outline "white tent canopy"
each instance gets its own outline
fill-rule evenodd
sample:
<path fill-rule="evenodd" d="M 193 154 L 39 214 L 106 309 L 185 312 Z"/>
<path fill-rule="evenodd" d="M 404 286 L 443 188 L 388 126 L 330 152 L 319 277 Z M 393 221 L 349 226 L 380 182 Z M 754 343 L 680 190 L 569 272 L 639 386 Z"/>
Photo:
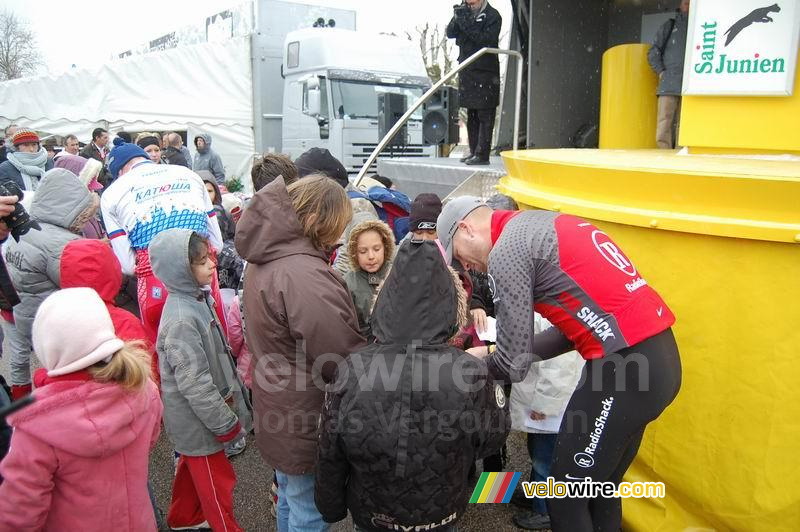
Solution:
<path fill-rule="evenodd" d="M 104 127 L 113 133 L 122 130 L 130 132 L 176 130 L 187 130 L 190 150 L 194 153 L 193 138 L 200 133 L 210 134 L 213 140 L 212 147 L 221 156 L 228 178 L 238 176 L 249 182 L 249 171 L 254 149 L 252 92 L 249 36 L 222 43 L 205 43 L 113 61 L 97 69 L 74 69 L 61 75 L 26 78 L 0 83 L 0 127 L 12 123 L 56 135 L 75 134 L 82 142 L 90 142 L 93 128 Z"/>

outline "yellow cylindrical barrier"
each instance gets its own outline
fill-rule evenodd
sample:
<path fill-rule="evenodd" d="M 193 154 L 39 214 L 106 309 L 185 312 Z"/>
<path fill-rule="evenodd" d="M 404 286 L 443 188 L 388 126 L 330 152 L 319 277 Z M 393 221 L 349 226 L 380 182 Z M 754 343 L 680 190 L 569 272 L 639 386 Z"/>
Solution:
<path fill-rule="evenodd" d="M 657 77 L 647 62 L 648 44 L 627 44 L 613 47 L 604 53 L 602 59 L 602 71 L 599 140 L 599 148 L 621 149 L 656 148 L 655 138 L 657 113 Z"/>
<path fill-rule="evenodd" d="M 674 327 L 683 363 L 683 384 L 677 399 L 647 429 L 639 452 L 624 480 L 663 482 L 667 491 L 664 499 L 624 499 L 623 516 L 625 530 L 657 531 L 700 530 L 795 531 L 800 523 L 800 401 L 798 394 L 800 383 L 800 226 L 800 163 L 789 161 L 761 161 L 678 155 L 642 150 L 623 152 L 596 150 L 528 150 L 502 154 L 509 174 L 500 181 L 500 191 L 515 198 L 523 208 L 542 208 L 582 216 L 604 230 L 626 251 L 646 280 L 661 294 L 678 318 Z"/>

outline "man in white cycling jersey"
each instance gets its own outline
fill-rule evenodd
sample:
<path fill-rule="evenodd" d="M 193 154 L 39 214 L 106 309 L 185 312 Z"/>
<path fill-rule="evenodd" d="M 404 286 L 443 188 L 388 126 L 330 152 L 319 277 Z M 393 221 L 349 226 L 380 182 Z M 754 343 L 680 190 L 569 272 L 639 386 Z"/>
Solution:
<path fill-rule="evenodd" d="M 192 229 L 208 239 L 210 245 L 217 253 L 222 247 L 222 238 L 213 206 L 201 178 L 189 169 L 178 165 L 155 165 L 139 146 L 116 139 L 108 158 L 108 166 L 114 180 L 101 197 L 101 210 L 111 244 L 125 274 L 137 276 L 138 299 L 142 322 L 150 340 L 155 343 L 161 314 L 167 294 L 163 284 L 153 275 L 148 252 L 149 244 L 156 235 L 165 230 L 176 228 Z M 225 323 L 216 271 L 212 284 L 212 295 L 217 304 L 217 314 L 225 330 Z"/>

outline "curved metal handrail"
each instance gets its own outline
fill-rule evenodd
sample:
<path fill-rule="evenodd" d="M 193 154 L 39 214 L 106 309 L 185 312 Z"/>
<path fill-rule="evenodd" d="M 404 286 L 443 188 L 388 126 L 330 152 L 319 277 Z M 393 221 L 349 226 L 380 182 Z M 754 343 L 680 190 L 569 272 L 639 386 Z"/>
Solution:
<path fill-rule="evenodd" d="M 354 182 L 354 186 L 358 186 L 361 180 L 377 157 L 397 132 L 406 123 L 413 113 L 437 91 L 442 86 L 459 72 L 486 53 L 510 55 L 518 60 L 515 108 L 513 140 L 512 150 L 516 150 L 519 136 L 519 127 L 522 83 L 523 67 L 523 57 L 518 51 L 493 48 L 482 48 L 461 63 L 436 83 L 412 105 L 381 140 L 363 165 Z"/>

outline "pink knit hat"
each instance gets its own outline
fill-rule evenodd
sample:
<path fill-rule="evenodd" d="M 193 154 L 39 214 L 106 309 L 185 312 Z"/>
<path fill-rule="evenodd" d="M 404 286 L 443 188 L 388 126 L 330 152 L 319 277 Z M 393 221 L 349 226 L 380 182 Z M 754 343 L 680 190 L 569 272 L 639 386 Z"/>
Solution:
<path fill-rule="evenodd" d="M 92 159 L 88 159 L 74 155 L 65 153 L 56 157 L 54 167 L 63 168 L 68 170 L 75 174 L 87 187 L 90 191 L 96 192 L 104 187 L 96 180 L 103 168 L 102 162 Z"/>
<path fill-rule="evenodd" d="M 101 361 L 110 361 L 111 356 L 124 347 L 124 342 L 116 336 L 109 312 L 98 294 L 90 288 L 68 288 L 56 292 L 46 298 L 37 311 L 32 330 L 33 348 L 50 377 L 72 373 L 89 367 Z"/>

